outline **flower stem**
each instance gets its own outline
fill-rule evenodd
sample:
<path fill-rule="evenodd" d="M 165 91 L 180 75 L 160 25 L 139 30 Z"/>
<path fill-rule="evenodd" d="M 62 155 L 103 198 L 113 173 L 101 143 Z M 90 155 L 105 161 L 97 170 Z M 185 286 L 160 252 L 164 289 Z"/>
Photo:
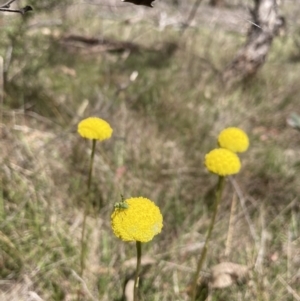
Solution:
<path fill-rule="evenodd" d="M 141 243 L 140 241 L 136 241 L 137 257 L 137 261 L 135 277 L 134 284 L 134 301 L 138 301 L 138 297 L 139 279 L 139 275 L 141 263 L 142 252 L 141 247 Z"/>
<path fill-rule="evenodd" d="M 196 299 L 197 285 L 199 274 L 204 262 L 208 249 L 209 243 L 214 226 L 216 217 L 218 210 L 219 205 L 220 203 L 223 190 L 225 181 L 225 177 L 221 176 L 219 176 L 219 178 L 216 193 L 216 199 L 215 199 L 213 215 L 211 221 L 206 238 L 203 249 L 198 261 L 196 272 L 193 279 L 192 288 L 191 301 L 195 301 Z"/>
<path fill-rule="evenodd" d="M 89 171 L 87 186 L 87 195 L 85 199 L 85 206 L 83 220 L 81 238 L 81 244 L 80 265 L 80 277 L 83 277 L 83 273 L 85 268 L 85 264 L 86 246 L 85 238 L 86 226 L 86 221 L 87 217 L 90 207 L 90 200 L 89 198 L 90 194 L 90 190 L 92 179 L 92 174 L 94 159 L 96 145 L 96 141 L 94 138 L 92 141 L 92 151 L 90 160 Z"/>

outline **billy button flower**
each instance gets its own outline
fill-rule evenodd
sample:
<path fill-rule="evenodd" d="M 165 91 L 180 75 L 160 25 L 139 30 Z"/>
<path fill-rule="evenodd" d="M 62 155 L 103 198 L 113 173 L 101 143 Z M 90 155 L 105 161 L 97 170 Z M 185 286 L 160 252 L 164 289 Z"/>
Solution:
<path fill-rule="evenodd" d="M 109 123 L 104 120 L 100 118 L 94 117 L 90 117 L 81 121 L 78 125 L 78 132 L 83 138 L 92 139 L 93 139 L 101 141 L 105 140 L 111 137 L 113 131 Z"/>
<path fill-rule="evenodd" d="M 80 267 L 80 276 L 83 277 L 83 273 L 85 268 L 85 258 L 87 250 L 87 245 L 85 241 L 86 224 L 86 220 L 88 213 L 90 209 L 90 199 L 89 201 L 90 194 L 90 190 L 92 179 L 92 174 L 95 152 L 96 146 L 96 142 L 105 140 L 110 138 L 113 131 L 109 123 L 102 119 L 97 117 L 89 117 L 79 122 L 78 127 L 78 132 L 81 137 L 86 138 L 92 140 L 92 149 L 89 167 L 88 179 L 87 184 L 87 195 L 85 199 L 85 207 L 82 226 L 81 241 Z"/>
<path fill-rule="evenodd" d="M 211 172 L 219 175 L 220 176 L 226 176 L 235 174 L 239 172 L 241 167 L 241 163 L 239 157 L 233 152 L 227 149 L 222 148 L 218 148 L 209 152 L 205 157 L 205 165 L 207 169 Z"/>
<path fill-rule="evenodd" d="M 158 207 L 153 202 L 146 198 L 142 197 L 135 197 L 120 201 L 114 205 L 114 210 L 111 216 L 111 225 L 114 233 L 117 237 L 126 242 L 132 241 L 136 241 L 137 260 L 134 284 L 133 300 L 138 301 L 139 274 L 140 270 L 142 253 L 142 242 L 148 242 L 152 240 L 154 236 L 160 233 L 163 226 L 163 218 Z"/>
<path fill-rule="evenodd" d="M 146 198 L 142 197 L 135 197 L 123 201 L 119 203 L 115 204 L 115 208 L 111 216 L 111 225 L 114 233 L 117 237 L 126 242 L 129 241 L 133 241 L 148 242 L 152 240 L 154 236 L 160 233 L 163 226 L 163 218 L 158 207 L 153 202 Z"/>
<path fill-rule="evenodd" d="M 209 152 L 205 157 L 205 165 L 208 170 L 213 173 L 219 175 L 218 183 L 216 189 L 216 196 L 213 209 L 213 213 L 206 237 L 203 249 L 199 258 L 191 289 L 191 300 L 194 301 L 196 300 L 196 296 L 198 279 L 201 269 L 204 263 L 209 246 L 209 242 L 211 237 L 215 222 L 224 187 L 225 180 L 225 176 L 233 175 L 239 172 L 241 167 L 241 163 L 239 157 L 232 151 L 228 149 L 222 148 L 218 148 Z"/>
<path fill-rule="evenodd" d="M 249 139 L 246 133 L 242 130 L 236 127 L 230 127 L 221 131 L 218 137 L 218 141 L 219 145 L 221 148 L 225 148 L 232 151 L 236 153 L 239 152 L 244 152 L 248 149 L 249 145 Z"/>

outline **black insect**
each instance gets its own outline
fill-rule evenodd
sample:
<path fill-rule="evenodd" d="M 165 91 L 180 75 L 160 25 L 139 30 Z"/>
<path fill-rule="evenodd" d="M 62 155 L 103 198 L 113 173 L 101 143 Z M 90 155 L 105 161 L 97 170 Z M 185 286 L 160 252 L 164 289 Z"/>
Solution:
<path fill-rule="evenodd" d="M 156 1 L 154 0 L 122 0 L 123 2 L 127 2 L 132 3 L 136 5 L 145 5 L 143 6 L 153 7 L 152 2 Z"/>

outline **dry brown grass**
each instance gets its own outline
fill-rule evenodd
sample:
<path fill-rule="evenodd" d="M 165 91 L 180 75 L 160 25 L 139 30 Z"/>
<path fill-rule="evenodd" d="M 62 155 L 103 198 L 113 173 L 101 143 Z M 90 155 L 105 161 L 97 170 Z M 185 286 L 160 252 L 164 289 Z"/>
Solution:
<path fill-rule="evenodd" d="M 135 42 L 148 47 L 156 47 L 165 41 L 178 43 L 178 50 L 169 58 L 154 51 L 131 54 L 105 54 L 76 55 L 57 43 L 62 30 L 50 37 L 39 31 L 30 32 L 25 49 L 32 49 L 22 73 L 16 73 L 21 52 L 13 63 L 8 75 L 18 74 L 6 84 L 7 93 L 4 100 L 1 143 L 0 170 L 2 177 L 2 205 L 0 224 L 1 265 L 0 300 L 75 300 L 79 290 L 86 300 L 121 300 L 123 282 L 130 277 L 134 269 L 128 260 L 135 257 L 134 246 L 117 240 L 112 234 L 110 227 L 110 213 L 121 192 L 126 197 L 143 195 L 155 201 L 160 207 L 164 216 L 164 231 L 150 243 L 144 246 L 144 255 L 150 259 L 143 269 L 142 293 L 145 300 L 187 300 L 187 291 L 209 222 L 216 178 L 205 171 L 203 161 L 205 153 L 216 145 L 216 136 L 222 128 L 234 125 L 242 128 L 250 135 L 251 149 L 242 156 L 243 168 L 240 174 L 227 183 L 203 276 L 208 275 L 211 268 L 219 262 L 230 261 L 249 267 L 251 272 L 249 282 L 210 292 L 209 300 L 299 300 L 299 264 L 300 260 L 299 221 L 299 169 L 300 137 L 298 132 L 288 127 L 286 120 L 290 113 L 299 111 L 299 66 L 288 61 L 295 49 L 289 36 L 276 41 L 266 65 L 252 82 L 225 91 L 218 80 L 218 70 L 225 66 L 244 39 L 237 34 L 204 25 L 187 31 L 183 38 L 173 26 L 160 31 L 156 19 L 157 15 L 153 9 L 148 20 L 146 11 L 136 10 L 132 13 L 141 19 L 130 25 L 120 22 L 120 8 L 110 13 L 116 20 L 103 18 L 104 8 L 100 11 L 101 18 L 89 7 L 86 13 L 92 20 L 71 13 L 69 32 L 96 35 L 101 34 Z M 97 115 L 109 121 L 115 131 L 111 140 L 97 145 L 92 193 L 95 212 L 88 217 L 89 254 L 86 272 L 83 281 L 78 278 L 80 236 L 90 145 L 76 134 L 77 123 L 83 116 Z M 131 83 L 129 78 L 133 71 L 138 71 L 138 78 Z M 43 44 L 43 52 L 31 47 Z M 129 83 L 128 87 L 120 92 L 119 87 Z M 39 60 L 44 63 L 42 68 L 38 67 Z"/>

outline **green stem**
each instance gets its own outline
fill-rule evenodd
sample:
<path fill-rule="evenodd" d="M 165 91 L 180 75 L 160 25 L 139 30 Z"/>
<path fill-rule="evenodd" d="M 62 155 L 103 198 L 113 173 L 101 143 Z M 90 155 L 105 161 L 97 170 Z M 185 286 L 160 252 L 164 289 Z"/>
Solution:
<path fill-rule="evenodd" d="M 140 241 L 136 241 L 137 257 L 137 261 L 135 277 L 134 284 L 134 301 L 138 301 L 138 297 L 139 279 L 139 275 L 141 263 L 142 252 L 141 247 L 141 243 Z"/>
<path fill-rule="evenodd" d="M 216 193 L 216 197 L 214 207 L 213 215 L 211 221 L 206 238 L 203 249 L 198 261 L 196 272 L 193 279 L 192 288 L 191 301 L 195 301 L 196 299 L 197 286 L 198 278 L 206 256 L 208 249 L 209 243 L 214 226 L 216 217 L 217 216 L 218 208 L 220 203 L 223 190 L 225 181 L 225 177 L 221 176 L 219 176 L 219 178 Z"/>
<path fill-rule="evenodd" d="M 96 141 L 94 138 L 92 141 L 92 151 L 90 160 L 89 171 L 87 186 L 87 195 L 85 199 L 85 207 L 84 212 L 82 229 L 81 238 L 81 244 L 80 265 L 80 277 L 83 277 L 83 273 L 85 268 L 85 264 L 86 246 L 85 242 L 86 222 L 87 216 L 89 212 L 90 206 L 90 197 L 89 199 L 90 194 L 90 190 L 92 179 L 92 174 L 94 159 L 96 145 Z"/>

